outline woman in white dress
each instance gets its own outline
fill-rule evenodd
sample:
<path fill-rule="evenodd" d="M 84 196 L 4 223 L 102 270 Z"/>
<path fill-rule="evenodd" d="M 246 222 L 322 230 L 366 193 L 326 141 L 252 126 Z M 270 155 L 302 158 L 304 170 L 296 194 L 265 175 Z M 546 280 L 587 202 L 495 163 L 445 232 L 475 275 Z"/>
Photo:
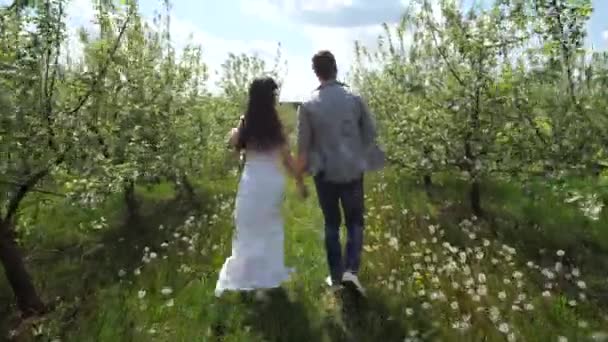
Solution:
<path fill-rule="evenodd" d="M 236 199 L 235 218 L 235 229 L 232 242 L 232 252 L 223 265 L 216 285 L 215 294 L 219 297 L 225 290 L 246 291 L 279 287 L 288 278 L 292 270 L 284 265 L 284 230 L 281 212 L 285 183 L 284 168 L 294 177 L 301 196 L 308 196 L 300 174 L 296 172 L 295 161 L 290 152 L 284 132 L 276 108 L 278 86 L 272 78 L 265 77 L 254 80 L 250 86 L 248 106 L 239 128 L 232 129 L 230 143 L 238 151 L 244 151 L 246 159 L 239 185 Z"/>

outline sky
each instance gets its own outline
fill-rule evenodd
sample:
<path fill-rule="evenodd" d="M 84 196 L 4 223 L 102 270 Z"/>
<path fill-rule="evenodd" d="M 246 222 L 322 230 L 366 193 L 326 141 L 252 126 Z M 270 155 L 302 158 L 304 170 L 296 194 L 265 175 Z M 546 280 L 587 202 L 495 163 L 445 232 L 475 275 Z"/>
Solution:
<path fill-rule="evenodd" d="M 382 31 L 381 23 L 397 23 L 408 0 L 172 0 L 171 34 L 177 48 L 184 46 L 190 41 L 202 45 L 204 60 L 212 70 L 212 81 L 217 78 L 213 74 L 230 53 L 257 53 L 271 64 L 280 42 L 282 55 L 288 64 L 281 91 L 281 100 L 286 101 L 301 101 L 317 86 L 317 81 L 311 69 L 310 57 L 319 49 L 330 49 L 335 55 L 338 63 L 339 77 L 344 77 L 354 59 L 354 43 L 356 39 L 365 45 L 375 44 L 376 38 Z M 600 19 L 608 17 L 608 0 L 593 0 L 594 13 L 589 23 L 589 33 L 588 44 L 596 49 L 605 49 L 608 45 L 608 21 Z M 72 0 L 68 13 L 71 26 L 86 25 L 93 18 L 92 0 Z M 139 0 L 143 16 L 152 17 L 154 11 L 162 8 L 162 0 Z M 464 6 L 470 5 L 474 0 L 464 0 Z"/>

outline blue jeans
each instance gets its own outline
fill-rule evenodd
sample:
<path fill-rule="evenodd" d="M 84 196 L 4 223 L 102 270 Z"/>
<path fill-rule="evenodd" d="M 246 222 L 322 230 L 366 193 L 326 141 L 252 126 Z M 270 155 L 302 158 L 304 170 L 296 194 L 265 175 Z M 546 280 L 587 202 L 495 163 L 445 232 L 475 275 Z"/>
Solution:
<path fill-rule="evenodd" d="M 322 173 L 314 177 L 319 204 L 324 215 L 325 227 L 325 244 L 328 264 L 332 280 L 335 284 L 341 282 L 344 271 L 348 271 L 356 274 L 359 270 L 363 243 L 364 217 L 364 202 L 363 177 L 349 183 L 336 183 L 325 181 Z M 344 258 L 343 257 L 339 231 L 342 221 L 340 206 L 344 212 L 344 216 L 347 229 L 347 240 Z"/>

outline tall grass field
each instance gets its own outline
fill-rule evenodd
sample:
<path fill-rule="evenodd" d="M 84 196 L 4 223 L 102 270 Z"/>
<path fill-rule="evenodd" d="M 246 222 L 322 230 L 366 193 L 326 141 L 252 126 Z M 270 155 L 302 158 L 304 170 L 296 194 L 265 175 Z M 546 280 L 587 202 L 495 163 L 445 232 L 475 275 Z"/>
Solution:
<path fill-rule="evenodd" d="M 311 196 L 301 200 L 290 178 L 283 203 L 286 264 L 296 271 L 280 288 L 265 291 L 214 293 L 219 270 L 231 251 L 235 198 L 242 169 L 237 155 L 227 148 L 228 132 L 236 125 L 247 104 L 249 84 L 259 76 L 272 76 L 282 89 L 302 87 L 288 73 L 310 65 L 289 65 L 280 45 L 275 56 L 241 53 L 227 54 L 224 64 L 213 66 L 204 60 L 219 47 L 176 42 L 171 6 L 189 12 L 187 1 L 160 1 L 154 16 L 143 15 L 144 1 L 0 0 L 0 311 L 0 341 L 35 342 L 214 342 L 411 342 L 415 341 L 478 342 L 539 342 L 608 341 L 608 107 L 608 51 L 588 44 L 599 36 L 589 21 L 606 0 L 502 0 L 479 2 L 444 0 L 406 0 L 400 22 L 378 24 L 378 40 L 353 43 L 354 59 L 339 67 L 339 75 L 372 111 L 378 130 L 378 143 L 387 153 L 387 167 L 365 176 L 365 230 L 360 280 L 367 290 L 365 298 L 349 290 L 330 291 L 324 281 L 329 273 L 324 246 L 324 222 L 311 178 L 305 179 Z M 276 104 L 292 151 L 296 151 L 297 116 L 295 103 Z M 67 15 L 89 4 L 92 21 L 81 31 Z"/>

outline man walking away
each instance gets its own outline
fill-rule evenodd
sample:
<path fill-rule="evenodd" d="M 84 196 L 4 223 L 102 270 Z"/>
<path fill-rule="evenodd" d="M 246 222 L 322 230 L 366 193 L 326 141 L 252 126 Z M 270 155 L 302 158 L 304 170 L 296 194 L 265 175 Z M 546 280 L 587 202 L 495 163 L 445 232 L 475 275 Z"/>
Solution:
<path fill-rule="evenodd" d="M 354 287 L 364 295 L 364 289 L 357 276 L 360 267 L 363 242 L 364 220 L 364 194 L 363 177 L 370 165 L 367 158 L 370 150 L 375 146 L 376 128 L 366 104 L 360 97 L 350 92 L 345 85 L 337 81 L 337 69 L 336 60 L 330 51 L 320 51 L 312 57 L 313 69 L 321 84 L 313 93 L 310 99 L 300 106 L 298 112 L 298 159 L 301 171 L 306 169 L 314 178 L 319 204 L 323 214 L 325 223 L 325 245 L 330 275 L 326 281 L 334 290 L 340 288 L 341 284 Z M 340 243 L 339 232 L 342 221 L 341 206 L 347 229 L 347 240 L 344 257 Z"/>

